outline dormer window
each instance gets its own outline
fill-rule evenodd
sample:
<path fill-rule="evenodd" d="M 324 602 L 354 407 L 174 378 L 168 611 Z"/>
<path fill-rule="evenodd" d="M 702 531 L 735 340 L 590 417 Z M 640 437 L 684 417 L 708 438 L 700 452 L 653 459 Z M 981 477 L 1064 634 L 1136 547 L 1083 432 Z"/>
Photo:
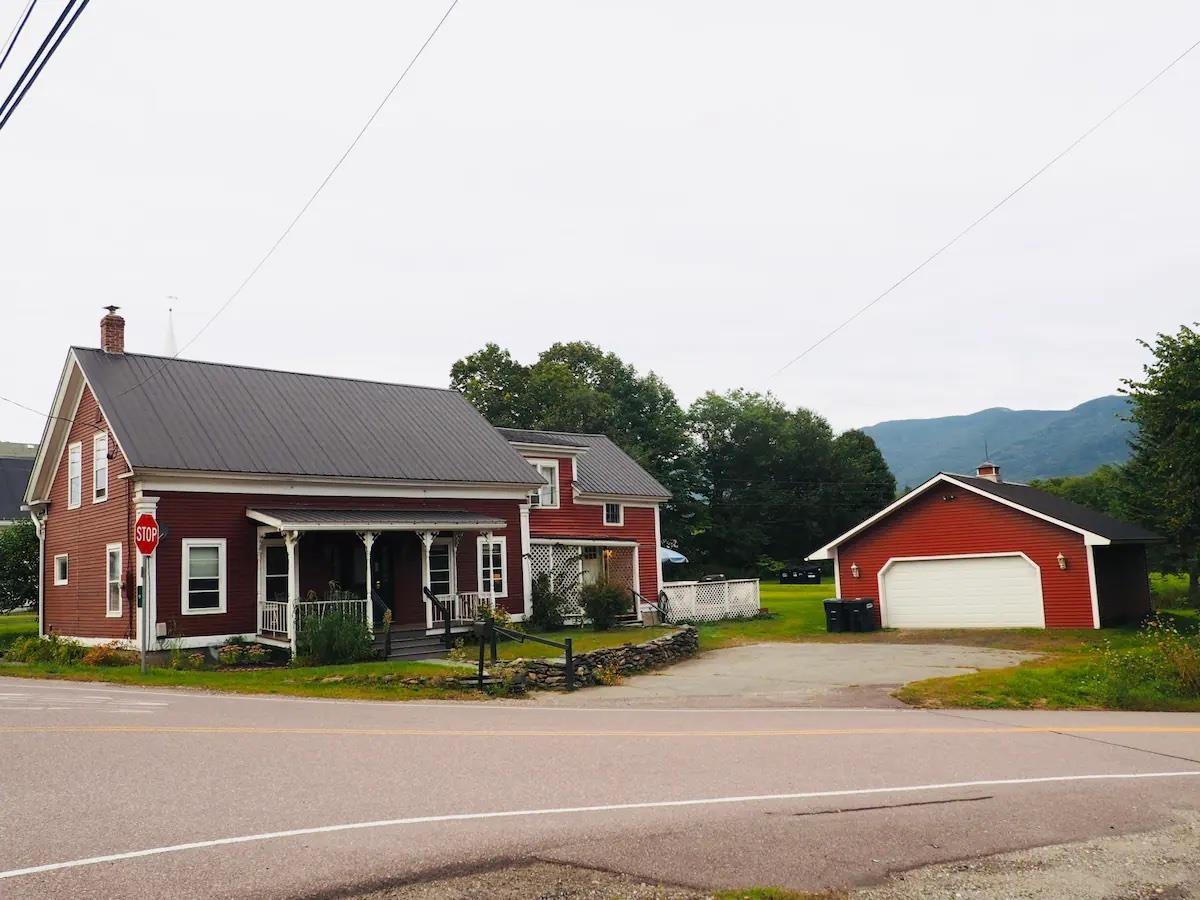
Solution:
<path fill-rule="evenodd" d="M 558 508 L 559 504 L 558 489 L 558 462 L 551 460 L 529 460 L 540 476 L 547 482 L 544 486 L 530 494 L 529 502 L 532 507 L 549 508 Z"/>

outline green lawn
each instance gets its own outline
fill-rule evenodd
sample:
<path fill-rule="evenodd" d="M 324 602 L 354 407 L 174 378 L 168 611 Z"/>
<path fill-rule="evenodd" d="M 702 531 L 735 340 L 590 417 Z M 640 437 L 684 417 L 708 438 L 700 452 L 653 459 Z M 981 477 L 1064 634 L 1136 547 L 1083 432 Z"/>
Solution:
<path fill-rule="evenodd" d="M 37 617 L 36 613 L 19 612 L 15 613 L 0 614 L 0 650 L 4 649 L 17 638 L 37 634 Z"/>
<path fill-rule="evenodd" d="M 178 687 L 248 694 L 271 694 L 348 699 L 395 700 L 479 697 L 476 693 L 452 683 L 405 685 L 401 679 L 419 677 L 443 681 L 456 674 L 469 674 L 470 669 L 431 663 L 407 662 L 370 662 L 351 665 L 243 670 L 176 670 L 152 666 L 144 676 L 137 666 L 99 667 L 73 665 L 0 663 L 0 675 L 163 687 Z"/>
<path fill-rule="evenodd" d="M 618 646 L 627 643 L 640 643 L 673 631 L 671 627 L 620 628 L 601 632 L 579 627 L 550 632 L 536 632 L 536 636 L 562 643 L 566 637 L 572 638 L 573 653 Z M 529 640 L 524 642 L 510 641 L 501 642 L 498 647 L 498 656 L 502 659 L 562 657 L 563 650 Z M 472 661 L 477 660 L 478 646 L 469 645 L 464 649 Z"/>

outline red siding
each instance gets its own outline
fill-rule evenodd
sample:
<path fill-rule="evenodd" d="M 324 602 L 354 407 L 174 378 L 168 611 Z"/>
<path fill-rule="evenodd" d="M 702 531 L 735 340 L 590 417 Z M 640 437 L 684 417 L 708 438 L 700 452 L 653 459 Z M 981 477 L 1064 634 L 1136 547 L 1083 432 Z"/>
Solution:
<path fill-rule="evenodd" d="M 1023 552 L 1040 567 L 1047 627 L 1093 627 L 1091 596 L 1085 546 L 1081 535 L 951 485 L 934 485 L 922 495 L 837 549 L 842 596 L 879 598 L 878 573 L 890 558 L 984 553 Z M 1068 558 L 1068 569 L 1060 570 L 1057 559 L 1060 552 Z M 859 566 L 860 578 L 852 578 L 850 566 Z"/>
<path fill-rule="evenodd" d="M 109 460 L 108 499 L 99 503 L 93 503 L 93 436 L 109 429 L 89 388 L 85 388 L 60 458 L 57 462 L 46 523 L 45 566 L 43 573 L 45 629 L 58 633 L 77 637 L 132 638 L 136 632 L 133 573 L 137 564 L 130 540 L 132 479 L 118 477 L 129 470 L 111 432 L 108 439 Z M 111 618 L 106 615 L 106 545 L 122 543 L 123 590 L 121 618 Z M 68 510 L 68 449 L 71 443 L 81 443 L 82 483 L 80 508 Z M 54 585 L 54 556 L 68 553 L 68 585 Z"/>
<path fill-rule="evenodd" d="M 408 499 L 301 497 L 270 495 L 161 492 L 158 507 L 158 520 L 169 529 L 157 552 L 157 599 L 158 621 L 167 623 L 171 634 L 194 636 L 255 632 L 257 625 L 257 523 L 246 517 L 247 508 L 290 506 L 355 509 L 386 508 L 464 510 L 503 518 L 509 525 L 494 534 L 506 537 L 509 596 L 502 603 L 510 612 L 521 613 L 524 605 L 519 517 L 520 500 L 424 500 Z M 181 541 L 185 538 L 225 538 L 227 542 L 227 612 L 223 614 L 181 615 Z M 476 533 L 464 533 L 459 553 L 460 589 L 465 590 L 475 583 Z M 305 587 L 312 586 L 305 572 L 304 542 L 313 538 L 301 538 L 301 580 Z M 470 577 L 464 577 L 464 566 L 470 569 Z"/>
<path fill-rule="evenodd" d="M 624 505 L 622 526 L 605 525 L 603 520 L 604 506 L 598 503 L 576 503 L 574 496 L 572 459 L 559 457 L 559 509 L 550 509 L 535 507 L 531 510 L 530 521 L 531 537 L 558 537 L 599 538 L 637 542 L 638 550 L 640 591 L 645 597 L 655 598 L 660 588 L 660 570 L 655 529 L 655 505 Z M 532 452 L 525 455 L 530 459 L 546 459 L 547 457 Z"/>

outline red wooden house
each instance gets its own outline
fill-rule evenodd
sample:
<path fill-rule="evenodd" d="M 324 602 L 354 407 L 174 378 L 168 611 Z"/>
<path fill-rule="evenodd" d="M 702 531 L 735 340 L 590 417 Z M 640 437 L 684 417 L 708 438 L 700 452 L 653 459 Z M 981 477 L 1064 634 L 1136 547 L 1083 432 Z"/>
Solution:
<path fill-rule="evenodd" d="M 811 555 L 811 559 L 833 559 L 838 596 L 876 599 L 877 619 L 882 626 L 901 628 L 990 627 L 1059 627 L 1092 628 L 1136 622 L 1151 612 L 1145 544 L 1162 540 L 1147 530 L 1026 485 L 1001 481 L 999 466 L 985 462 L 974 477 L 941 473 Z"/>
<path fill-rule="evenodd" d="M 667 492 L 609 440 L 595 435 L 555 435 L 544 443 L 509 440 L 454 391 L 124 353 L 124 321 L 112 308 L 102 322 L 102 349 L 70 349 L 24 500 L 41 535 L 40 629 L 92 643 L 141 639 L 136 596 L 146 596 L 149 646 L 169 639 L 183 647 L 214 645 L 233 635 L 295 649 L 297 621 L 336 608 L 378 620 L 390 608 L 395 627 L 413 640 L 397 640 L 398 653 L 424 651 L 426 636 L 471 622 L 480 603 L 502 604 L 518 620 L 530 612 L 531 569 L 566 540 L 581 549 L 582 570 L 657 595 L 657 510 Z M 132 539 L 133 522 L 144 511 L 157 516 L 163 536 L 152 561 L 141 560 Z M 553 485 L 539 473 L 554 471 Z"/>

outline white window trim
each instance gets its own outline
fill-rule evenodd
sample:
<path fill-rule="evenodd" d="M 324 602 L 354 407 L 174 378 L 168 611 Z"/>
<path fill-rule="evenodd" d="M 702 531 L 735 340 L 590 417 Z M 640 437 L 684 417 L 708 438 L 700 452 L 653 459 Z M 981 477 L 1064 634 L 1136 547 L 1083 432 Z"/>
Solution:
<path fill-rule="evenodd" d="M 492 595 L 497 599 L 503 599 L 508 597 L 509 589 L 509 570 L 507 556 L 506 536 L 493 536 L 491 543 L 501 545 L 501 571 L 503 590 Z M 480 535 L 477 539 L 476 561 L 477 565 L 477 583 L 480 595 L 488 595 L 484 588 L 482 548 L 486 542 L 484 537 Z"/>
<path fill-rule="evenodd" d="M 205 539 L 199 538 L 181 540 L 181 615 L 213 615 L 227 613 L 226 538 Z M 195 547 L 218 547 L 218 607 L 210 609 L 189 609 L 189 564 L 190 550 Z"/>
<path fill-rule="evenodd" d="M 529 496 L 532 509 L 559 509 L 561 505 L 560 472 L 560 468 L 558 459 L 540 458 L 528 458 L 527 462 L 536 468 L 540 466 L 553 467 L 553 488 L 554 504 L 541 504 L 540 499 L 540 489 L 536 491 L 531 491 Z M 539 496 L 539 502 L 534 504 L 532 500 L 535 495 Z"/>
<path fill-rule="evenodd" d="M 113 618 L 120 618 L 123 613 L 123 599 L 121 595 L 122 580 L 123 548 L 121 543 L 106 544 L 105 559 L 105 599 L 106 617 Z M 117 555 L 117 578 L 116 582 L 118 590 L 117 596 L 118 602 L 116 611 L 110 610 L 108 602 L 112 581 L 109 576 L 109 557 L 115 551 Z"/>
<path fill-rule="evenodd" d="M 616 501 L 605 501 L 601 508 L 602 510 L 602 521 L 605 526 L 612 527 L 623 527 L 624 523 L 624 504 Z M 610 505 L 615 505 L 618 509 L 618 522 L 609 522 L 607 519 L 607 510 Z"/>
<path fill-rule="evenodd" d="M 93 503 L 102 503 L 108 499 L 109 491 L 108 436 L 106 432 L 93 435 Z M 98 487 L 97 478 L 100 470 L 97 464 L 99 453 L 99 447 L 102 440 L 104 447 L 103 464 L 104 482 L 103 487 L 104 497 L 97 496 Z"/>
<path fill-rule="evenodd" d="M 69 555 L 68 553 L 54 555 L 53 585 L 60 586 L 68 585 L 69 581 Z M 63 560 L 66 571 L 66 577 L 60 579 L 58 566 L 59 560 Z"/>
<path fill-rule="evenodd" d="M 258 599 L 260 603 L 267 601 L 267 565 L 266 561 L 268 548 L 286 548 L 286 542 L 281 538 L 266 538 L 261 541 L 262 549 L 259 560 Z"/>
<path fill-rule="evenodd" d="M 457 582 L 457 568 L 456 547 L 453 540 L 448 538 L 440 538 L 434 540 L 432 546 L 446 546 L 448 555 L 449 595 L 454 595 L 458 593 Z"/>
<path fill-rule="evenodd" d="M 82 500 L 83 469 L 82 462 L 82 442 L 75 442 L 68 445 L 68 475 L 67 480 L 68 494 L 67 503 L 68 509 L 76 509 L 81 506 Z M 74 480 L 71 469 L 73 454 L 78 454 L 79 482 L 79 492 L 78 497 L 72 497 L 72 485 Z"/>

